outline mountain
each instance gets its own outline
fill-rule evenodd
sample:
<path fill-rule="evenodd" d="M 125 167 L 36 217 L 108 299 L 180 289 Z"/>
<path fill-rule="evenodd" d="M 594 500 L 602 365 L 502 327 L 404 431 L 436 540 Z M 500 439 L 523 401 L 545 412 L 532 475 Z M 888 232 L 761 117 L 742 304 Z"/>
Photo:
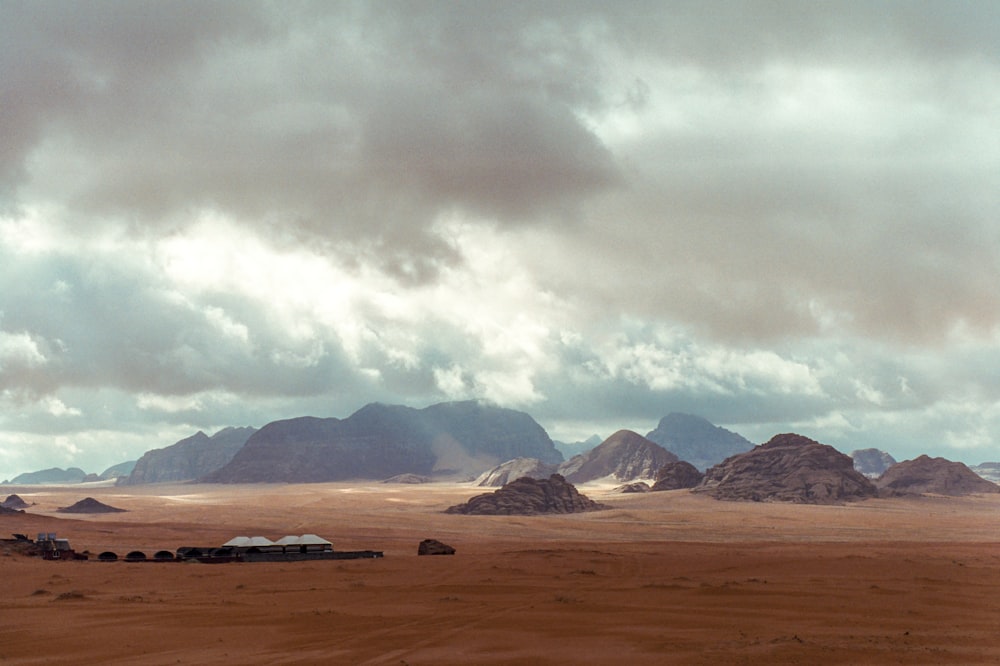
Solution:
<path fill-rule="evenodd" d="M 1000 483 L 1000 463 L 996 462 L 984 462 L 978 465 L 970 467 L 971 470 L 979 476 L 989 481 L 996 483 Z"/>
<path fill-rule="evenodd" d="M 484 487 L 501 487 L 509 482 L 522 477 L 528 477 L 538 479 L 548 478 L 551 474 L 555 473 L 558 466 L 551 463 L 544 463 L 535 458 L 528 458 L 520 457 L 505 462 L 485 472 L 475 479 L 474 485 Z"/>
<path fill-rule="evenodd" d="M 680 413 L 671 413 L 661 419 L 657 427 L 646 435 L 648 439 L 662 446 L 683 460 L 691 463 L 700 470 L 704 470 L 711 466 L 720 463 L 728 457 L 751 450 L 755 444 L 735 433 L 714 425 L 702 417 Z"/>
<path fill-rule="evenodd" d="M 207 482 L 232 483 L 265 482 L 317 482 L 357 479 L 381 479 L 407 473 L 429 476 L 461 476 L 468 478 L 503 461 L 519 457 L 532 457 L 548 463 L 560 463 L 562 458 L 543 428 L 526 413 L 482 404 L 474 401 L 436 404 L 423 409 L 377 403 L 369 404 L 345 419 L 302 417 L 269 423 L 254 434 L 227 465 L 201 479 Z"/>
<path fill-rule="evenodd" d="M 576 455 L 585 453 L 600 444 L 603 440 L 599 435 L 595 434 L 585 440 L 576 442 L 569 443 L 553 440 L 555 447 L 568 459 Z"/>
<path fill-rule="evenodd" d="M 485 515 L 518 515 L 563 514 L 598 510 L 608 508 L 579 493 L 575 487 L 558 474 L 553 474 L 547 479 L 520 478 L 507 484 L 492 493 L 487 493 L 473 497 L 465 503 L 449 507 L 445 513 Z"/>
<path fill-rule="evenodd" d="M 599 445 L 586 453 L 576 456 L 559 466 L 558 472 L 570 483 L 583 483 L 607 477 L 623 482 L 654 479 L 658 471 L 666 464 L 677 460 L 676 456 L 659 445 L 630 430 L 620 430 L 612 435 Z"/>
<path fill-rule="evenodd" d="M 922 455 L 915 459 L 898 463 L 887 470 L 876 482 L 880 494 L 891 496 L 926 493 L 957 496 L 978 493 L 993 493 L 1000 492 L 1000 486 L 977 475 L 962 463 L 950 461 L 940 457 L 932 458 L 926 455 Z"/>
<path fill-rule="evenodd" d="M 251 427 L 230 427 L 219 431 L 210 437 L 201 431 L 170 446 L 146 452 L 135 464 L 130 474 L 119 479 L 118 485 L 136 485 L 149 483 L 172 482 L 193 480 L 215 471 L 230 461 L 236 453 L 256 431 Z"/>
<path fill-rule="evenodd" d="M 137 461 L 133 460 L 116 464 L 108 468 L 98 476 L 102 480 L 106 480 L 115 479 L 121 477 L 128 477 L 136 465 Z"/>
<path fill-rule="evenodd" d="M 811 504 L 831 504 L 877 496 L 877 490 L 870 481 L 854 469 L 852 459 L 831 447 L 797 434 L 780 434 L 750 451 L 733 456 L 707 470 L 702 483 L 692 490 L 706 493 L 717 499 L 739 501 L 776 501 Z"/>
<path fill-rule="evenodd" d="M 868 478 L 873 479 L 877 478 L 885 472 L 888 468 L 898 462 L 888 453 L 875 448 L 866 448 L 868 449 L 855 450 L 850 454 L 855 469 Z"/>
<path fill-rule="evenodd" d="M 9 482 L 12 485 L 70 484 L 82 483 L 87 476 L 83 470 L 75 467 L 66 469 L 58 468 L 52 468 L 20 474 Z"/>

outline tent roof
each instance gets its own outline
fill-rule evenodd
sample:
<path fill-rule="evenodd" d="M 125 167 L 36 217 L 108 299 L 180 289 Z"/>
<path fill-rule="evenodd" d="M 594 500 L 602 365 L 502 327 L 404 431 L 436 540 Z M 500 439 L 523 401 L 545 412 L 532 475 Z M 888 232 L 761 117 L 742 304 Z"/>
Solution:
<path fill-rule="evenodd" d="M 332 543 L 314 534 L 307 534 L 299 536 L 289 535 L 281 538 L 275 543 L 279 545 L 332 545 Z"/>

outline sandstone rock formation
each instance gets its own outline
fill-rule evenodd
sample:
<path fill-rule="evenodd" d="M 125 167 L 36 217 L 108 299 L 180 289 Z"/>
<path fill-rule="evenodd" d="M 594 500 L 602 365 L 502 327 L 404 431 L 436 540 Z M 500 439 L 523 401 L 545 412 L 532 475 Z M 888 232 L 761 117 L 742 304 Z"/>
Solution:
<path fill-rule="evenodd" d="M 424 539 L 418 546 L 418 556 L 431 555 L 452 555 L 456 552 L 454 548 L 435 539 Z"/>
<path fill-rule="evenodd" d="M 4 508 L 18 510 L 24 509 L 31 506 L 16 494 L 10 494 L 0 505 Z"/>
<path fill-rule="evenodd" d="M 621 485 L 614 488 L 611 492 L 622 494 L 631 494 L 648 492 L 652 489 L 648 483 L 641 481 Z"/>
<path fill-rule="evenodd" d="M 741 436 L 724 428 L 716 426 L 702 417 L 680 413 L 671 413 L 661 419 L 657 428 L 645 435 L 648 439 L 661 445 L 682 460 L 688 461 L 700 470 L 704 470 L 711 466 L 721 462 L 730 456 L 745 452 L 753 448 L 754 444 Z"/>
<path fill-rule="evenodd" d="M 698 485 L 704 479 L 704 474 L 693 465 L 685 461 L 677 461 L 663 466 L 657 474 L 655 483 L 650 490 L 655 491 L 661 491 L 692 488 Z"/>
<path fill-rule="evenodd" d="M 363 408 L 346 419 L 303 417 L 270 423 L 254 434 L 228 464 L 211 474 L 202 477 L 202 481 L 226 483 L 271 482 L 317 482 L 357 479 L 382 479 L 406 473 L 435 477 L 470 477 L 503 461 L 521 456 L 538 458 L 544 462 L 558 463 L 562 458 L 541 426 L 525 413 L 468 401 L 440 404 L 421 409 L 374 403 Z"/>
<path fill-rule="evenodd" d="M 875 486 L 866 478 L 854 469 L 852 459 L 831 447 L 797 434 L 780 434 L 750 451 L 733 456 L 708 470 L 701 484 L 692 490 L 706 493 L 717 499 L 739 501 L 776 501 L 815 504 L 831 504 L 874 497 L 877 493 Z"/>
<path fill-rule="evenodd" d="M 581 483 L 609 477 L 622 482 L 654 479 L 658 471 L 667 463 L 676 461 L 677 457 L 659 445 L 630 430 L 619 430 L 589 452 L 576 456 L 559 466 L 558 473 L 571 483 Z"/>
<path fill-rule="evenodd" d="M 880 495 L 891 496 L 919 494 L 936 494 L 956 496 L 978 493 L 993 493 L 1000 492 L 1000 486 L 977 475 L 962 463 L 950 461 L 940 457 L 932 458 L 926 455 L 922 455 L 915 459 L 898 463 L 887 470 L 876 482 Z"/>
<path fill-rule="evenodd" d="M 58 512 L 84 514 L 107 513 L 125 512 L 126 510 L 107 505 L 91 497 L 88 497 L 68 507 L 61 507 L 57 509 Z"/>
<path fill-rule="evenodd" d="M 557 465 L 549 463 L 544 463 L 536 458 L 519 457 L 505 462 L 485 472 L 475 479 L 474 485 L 484 487 L 500 487 L 511 481 L 524 477 L 539 479 L 545 479 L 557 471 Z"/>
<path fill-rule="evenodd" d="M 594 501 L 579 493 L 575 487 L 558 474 L 553 474 L 548 479 L 540 480 L 525 477 L 516 480 L 491 493 L 475 496 L 465 503 L 447 508 L 446 513 L 484 515 L 518 515 L 563 514 L 598 510 L 609 508 Z"/>
<path fill-rule="evenodd" d="M 215 471 L 228 463 L 256 430 L 251 427 L 230 427 L 219 431 L 210 437 L 201 431 L 168 447 L 148 451 L 136 462 L 129 476 L 119 478 L 118 485 L 132 485 L 193 480 Z"/>
<path fill-rule="evenodd" d="M 854 450 L 850 455 L 853 461 L 854 468 L 869 479 L 875 479 L 882 475 L 889 468 L 898 462 L 888 453 L 875 448 L 868 448 L 866 449 Z"/>

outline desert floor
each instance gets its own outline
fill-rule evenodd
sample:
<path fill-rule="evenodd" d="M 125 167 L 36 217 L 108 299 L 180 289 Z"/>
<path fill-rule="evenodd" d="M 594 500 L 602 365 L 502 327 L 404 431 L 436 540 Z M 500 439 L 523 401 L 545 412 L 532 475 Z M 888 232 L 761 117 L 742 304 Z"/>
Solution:
<path fill-rule="evenodd" d="M 583 493 L 614 506 L 603 512 L 551 517 L 486 517 L 446 515 L 443 509 L 484 490 L 454 483 L 408 486 L 371 483 L 243 486 L 157 485 L 138 487 L 2 487 L 35 504 L 24 515 L 0 516 L 0 534 L 54 532 L 89 553 L 172 550 L 184 545 L 216 546 L 237 535 L 277 537 L 313 532 L 332 540 L 337 550 L 382 549 L 384 559 L 370 560 L 240 564 L 49 562 L 0 551 L 0 664 L 487 664 L 655 664 L 1000 664 L 1000 496 L 871 501 L 832 507 L 720 502 L 684 491 L 614 496 L 604 487 L 581 486 Z M 54 511 L 89 496 L 129 512 L 73 517 Z M 417 544 L 432 537 L 456 547 L 455 556 L 417 557 Z"/>

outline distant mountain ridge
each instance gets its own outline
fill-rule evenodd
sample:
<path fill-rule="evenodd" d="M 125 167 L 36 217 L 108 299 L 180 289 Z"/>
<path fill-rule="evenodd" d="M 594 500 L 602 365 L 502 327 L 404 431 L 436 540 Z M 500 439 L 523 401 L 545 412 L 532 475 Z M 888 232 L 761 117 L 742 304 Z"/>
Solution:
<path fill-rule="evenodd" d="M 358 479 L 382 479 L 406 473 L 428 476 L 472 477 L 501 462 L 520 457 L 536 458 L 545 463 L 560 463 L 562 457 L 543 428 L 526 413 L 470 401 L 437 404 L 421 409 L 377 403 L 369 404 L 345 419 L 302 417 L 269 423 L 251 436 L 243 447 L 224 467 L 200 479 L 206 482 L 231 483 L 275 482 L 316 482 Z"/>
<path fill-rule="evenodd" d="M 226 427 L 210 437 L 201 431 L 168 447 L 147 451 L 134 465 L 128 476 L 119 477 L 118 485 L 137 485 L 151 483 L 190 481 L 215 471 L 229 462 L 236 453 L 257 430 L 251 427 Z"/>
<path fill-rule="evenodd" d="M 30 472 L 20 474 L 8 482 L 12 485 L 33 485 L 56 484 L 71 484 L 82 483 L 89 475 L 80 468 L 72 467 L 65 469 L 54 467 L 51 468 Z"/>
<path fill-rule="evenodd" d="M 740 435 L 718 426 L 699 416 L 680 413 L 671 413 L 661 419 L 657 427 L 646 435 L 648 439 L 662 446 L 682 460 L 690 463 L 701 471 L 720 463 L 731 456 L 749 451 L 753 448 L 754 444 Z"/>

